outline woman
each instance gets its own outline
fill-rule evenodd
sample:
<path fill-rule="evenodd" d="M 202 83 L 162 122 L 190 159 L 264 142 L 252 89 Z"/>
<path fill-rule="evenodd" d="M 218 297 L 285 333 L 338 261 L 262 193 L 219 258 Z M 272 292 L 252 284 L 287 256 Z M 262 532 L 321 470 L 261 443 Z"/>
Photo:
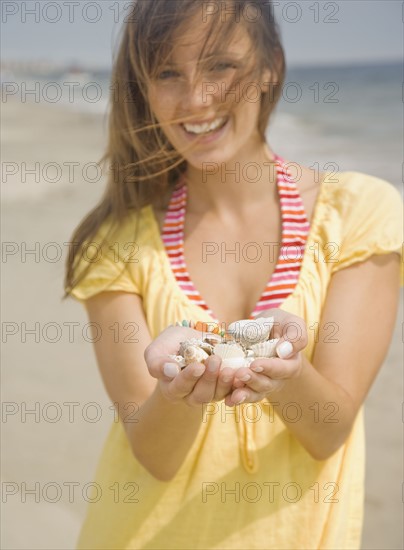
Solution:
<path fill-rule="evenodd" d="M 212 2 L 151 0 L 134 4 L 133 17 L 126 24 L 113 75 L 109 144 L 104 160 L 109 160 L 112 171 L 103 200 L 74 231 L 65 284 L 66 294 L 81 300 L 98 331 L 94 347 L 104 385 L 121 419 L 112 426 L 95 475 L 101 493 L 93 497 L 77 548 L 359 548 L 363 513 L 364 471 L 363 402 L 387 352 L 396 318 L 399 291 L 402 209 L 400 196 L 389 182 L 359 172 L 322 173 L 320 179 L 312 170 L 291 164 L 272 150 L 265 140 L 265 130 L 281 91 L 285 69 L 283 51 L 269 2 Z M 224 369 L 216 356 L 181 371 L 171 358 L 183 340 L 217 324 L 225 328 L 235 320 L 273 316 L 276 321 L 272 337 L 279 337 L 277 358 L 255 360 L 248 368 Z M 260 9 L 256 18 L 248 10 Z"/>

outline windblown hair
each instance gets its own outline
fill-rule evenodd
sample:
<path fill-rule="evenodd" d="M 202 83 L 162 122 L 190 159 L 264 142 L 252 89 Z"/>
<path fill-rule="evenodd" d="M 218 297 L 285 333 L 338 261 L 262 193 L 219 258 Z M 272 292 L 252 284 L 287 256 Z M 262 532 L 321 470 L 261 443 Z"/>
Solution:
<path fill-rule="evenodd" d="M 69 245 L 64 286 L 65 293 L 62 299 L 67 298 L 72 290 L 85 276 L 91 265 L 77 278 L 75 273 L 84 244 L 90 242 L 107 219 L 111 224 L 101 246 L 132 211 L 137 212 L 146 205 L 162 207 L 162 199 L 175 185 L 187 164 L 183 154 L 172 146 L 150 108 L 149 99 L 149 86 L 158 76 L 161 69 L 169 59 L 181 33 L 192 27 L 198 17 L 198 28 L 206 29 L 206 36 L 198 61 L 198 76 L 213 65 L 216 59 L 221 58 L 241 25 L 248 31 L 251 48 L 236 71 L 236 75 L 220 106 L 220 114 L 229 114 L 237 107 L 233 92 L 242 81 L 257 81 L 263 69 L 270 69 L 271 85 L 268 91 L 262 93 L 257 129 L 263 143 L 270 116 L 281 95 L 286 68 L 279 30 L 274 18 L 272 2 L 265 0 L 215 0 L 207 2 L 199 0 L 134 0 L 132 15 L 124 25 L 118 51 L 114 60 L 110 90 L 109 131 L 107 148 L 99 163 L 106 168 L 108 175 L 105 191 L 98 204 L 87 214 L 74 231 Z M 185 118 L 170 121 L 171 125 L 186 122 Z M 197 145 L 198 139 L 194 139 L 191 147 Z"/>

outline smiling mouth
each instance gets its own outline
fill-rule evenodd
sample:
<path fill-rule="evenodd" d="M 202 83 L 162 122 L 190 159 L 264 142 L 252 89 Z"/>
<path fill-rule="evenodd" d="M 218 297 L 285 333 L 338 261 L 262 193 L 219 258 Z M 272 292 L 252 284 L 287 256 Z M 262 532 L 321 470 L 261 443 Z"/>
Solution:
<path fill-rule="evenodd" d="M 220 130 L 225 126 L 229 119 L 229 117 L 221 117 L 223 120 L 218 125 L 213 127 L 213 128 L 205 130 L 205 131 L 201 129 L 191 128 L 193 126 L 203 126 L 201 125 L 197 125 L 187 124 L 188 128 L 188 130 L 185 126 L 185 124 L 180 124 L 180 125 L 185 132 L 190 135 L 197 136 L 204 136 L 216 132 Z"/>

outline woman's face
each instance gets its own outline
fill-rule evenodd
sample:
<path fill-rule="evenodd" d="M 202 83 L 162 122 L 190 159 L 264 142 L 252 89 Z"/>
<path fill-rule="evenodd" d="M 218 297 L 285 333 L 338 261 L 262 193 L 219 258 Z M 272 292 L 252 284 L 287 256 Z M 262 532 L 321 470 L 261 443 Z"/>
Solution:
<path fill-rule="evenodd" d="M 231 82 L 240 63 L 252 64 L 253 60 L 246 59 L 246 53 L 250 42 L 248 33 L 240 23 L 233 41 L 219 58 L 205 68 L 197 82 L 196 73 L 198 55 L 203 43 L 204 34 L 200 22 L 179 38 L 170 60 L 170 65 L 163 66 L 149 87 L 149 98 L 151 110 L 162 125 L 162 130 L 174 148 L 182 153 L 185 159 L 197 169 L 202 170 L 205 162 L 220 163 L 239 159 L 241 152 L 252 151 L 261 143 L 257 128 L 261 94 L 267 88 L 264 83 L 269 81 L 270 71 L 264 71 L 259 81 L 242 80 L 231 92 Z M 182 124 L 170 123 L 173 119 L 187 118 L 192 126 Z M 217 130 L 211 129 L 202 123 L 217 125 Z M 198 136 L 199 143 L 192 145 Z M 230 107 L 236 107 L 230 114 Z"/>

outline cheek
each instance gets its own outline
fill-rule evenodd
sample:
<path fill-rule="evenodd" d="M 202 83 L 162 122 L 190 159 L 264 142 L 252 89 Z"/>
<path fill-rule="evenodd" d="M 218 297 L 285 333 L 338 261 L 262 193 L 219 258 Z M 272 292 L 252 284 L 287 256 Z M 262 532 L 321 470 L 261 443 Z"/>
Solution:
<path fill-rule="evenodd" d="M 245 97 L 245 103 L 244 101 L 245 106 L 244 110 L 251 124 L 255 123 L 255 121 L 259 114 L 260 108 L 260 99 L 257 95 L 255 91 L 247 90 Z"/>
<path fill-rule="evenodd" d="M 249 134 L 255 131 L 257 127 L 260 109 L 260 103 L 258 102 L 246 101 L 244 98 L 237 106 L 235 113 L 235 118 L 236 124 L 238 128 L 242 128 L 243 135 Z"/>
<path fill-rule="evenodd" d="M 156 116 L 160 122 L 166 122 L 171 121 L 175 119 L 175 103 L 169 101 L 168 97 L 161 97 L 153 104 L 154 108 L 155 117 Z M 167 125 L 167 129 L 169 128 Z"/>
<path fill-rule="evenodd" d="M 170 116 L 173 110 L 172 99 L 171 94 L 163 90 L 159 90 L 151 89 L 148 95 L 148 97 L 150 108 L 156 117 L 160 121 L 164 121 L 170 118 Z"/>

